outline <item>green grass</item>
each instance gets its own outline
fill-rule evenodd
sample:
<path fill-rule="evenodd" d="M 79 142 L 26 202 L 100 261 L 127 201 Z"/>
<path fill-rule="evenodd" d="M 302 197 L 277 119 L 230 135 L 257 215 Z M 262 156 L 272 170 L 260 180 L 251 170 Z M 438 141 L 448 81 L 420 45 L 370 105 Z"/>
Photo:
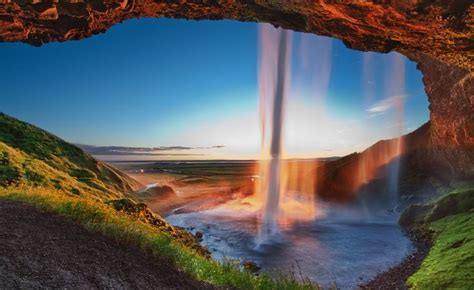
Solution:
<path fill-rule="evenodd" d="M 70 144 L 51 134 L 39 128 L 6 115 L 0 112 L 0 183 L 4 180 L 8 180 L 12 181 L 16 178 L 14 170 L 25 173 L 25 167 L 30 166 L 30 163 L 43 163 L 43 168 L 48 167 L 56 172 L 61 172 L 68 175 L 85 184 L 96 188 L 108 195 L 121 195 L 117 192 L 127 192 L 132 191 L 137 184 L 134 180 L 108 165 L 94 159 L 93 157 L 74 145 Z M 31 175 L 25 179 L 32 180 L 40 184 L 44 181 L 41 177 L 48 177 L 43 175 Z M 11 160 L 15 157 L 22 156 L 21 160 Z"/>
<path fill-rule="evenodd" d="M 317 285 L 304 281 L 299 283 L 294 276 L 289 276 L 273 279 L 265 275 L 257 275 L 241 270 L 235 262 L 220 263 L 199 255 L 195 252 L 176 241 L 170 235 L 158 231 L 153 227 L 135 218 L 115 210 L 103 203 L 84 198 L 64 195 L 61 191 L 54 191 L 39 188 L 31 189 L 26 188 L 14 190 L 0 187 L 0 198 L 24 202 L 53 213 L 61 215 L 70 220 L 77 222 L 90 231 L 105 235 L 121 241 L 136 245 L 145 251 L 153 254 L 158 258 L 165 259 L 174 264 L 178 269 L 187 273 L 198 280 L 205 281 L 220 286 L 244 289 L 318 289 Z"/>
<path fill-rule="evenodd" d="M 417 289 L 474 289 L 474 188 L 467 186 L 462 186 L 460 189 L 454 190 L 438 198 L 428 205 L 415 205 L 407 209 L 406 213 L 401 216 L 406 221 L 411 220 L 409 226 L 413 227 L 422 226 L 427 226 L 434 232 L 433 239 L 433 246 L 418 271 L 407 280 L 407 284 L 410 288 Z"/>
<path fill-rule="evenodd" d="M 189 245 L 189 239 L 182 232 L 163 221 L 160 226 L 150 223 L 150 219 L 156 222 L 161 218 L 154 215 L 145 219 L 139 215 L 131 215 L 113 208 L 114 200 L 123 198 L 125 193 L 132 189 L 134 181 L 119 171 L 95 159 L 80 149 L 41 129 L 0 113 L 0 198 L 4 198 L 24 202 L 79 223 L 88 230 L 111 237 L 117 240 L 135 245 L 159 258 L 174 264 L 176 268 L 189 274 L 196 279 L 225 287 L 247 289 L 314 289 L 318 286 L 306 281 L 298 282 L 294 276 L 283 276 L 276 280 L 264 275 L 257 276 L 249 272 L 241 270 L 237 262 L 219 263 L 206 257 L 198 249 Z"/>
<path fill-rule="evenodd" d="M 418 272 L 417 272 L 408 279 L 407 285 L 414 289 L 474 289 L 474 210 L 444 218 L 431 224 L 431 229 L 435 230 L 434 244 Z"/>
<path fill-rule="evenodd" d="M 400 218 L 400 222 L 402 225 L 410 227 L 419 224 L 429 224 L 445 217 L 462 213 L 467 212 L 474 208 L 474 189 L 470 188 L 460 188 L 447 193 L 428 204 L 417 204 L 409 206 L 402 214 Z"/>
<path fill-rule="evenodd" d="M 180 239 L 176 229 L 166 224 L 161 229 L 135 217 L 116 210 L 110 205 L 112 200 L 123 197 L 133 186 L 133 181 L 118 170 L 98 161 L 75 146 L 67 143 L 43 130 L 0 113 L 0 197 L 24 202 L 62 216 L 79 223 L 87 229 L 137 246 L 161 259 L 165 259 L 198 280 L 204 281 L 220 286 L 243 289 L 314 289 L 319 287 L 303 279 L 298 281 L 294 275 L 282 276 L 277 280 L 264 275 L 257 276 L 247 271 L 242 271 L 236 262 L 219 263 L 199 254 Z M 433 247 L 418 272 L 411 276 L 407 282 L 410 287 L 417 289 L 474 289 L 474 192 L 471 181 L 449 185 L 460 189 L 444 195 L 429 205 L 410 207 L 403 215 L 407 224 L 414 225 L 421 224 L 429 226 L 435 233 Z M 176 174 L 190 174 L 194 173 L 198 176 L 235 174 L 246 175 L 251 169 L 248 164 L 228 167 L 221 165 L 196 164 L 191 165 L 183 164 Z M 173 168 L 160 168 L 168 171 Z"/>
<path fill-rule="evenodd" d="M 0 186 L 7 187 L 19 187 L 26 186 L 52 188 L 62 190 L 64 194 L 82 194 L 92 199 L 106 200 L 112 198 L 120 198 L 123 194 L 106 185 L 97 178 L 82 180 L 68 171 L 65 171 L 52 166 L 42 160 L 36 159 L 27 154 L 20 149 L 11 147 L 0 140 Z"/>

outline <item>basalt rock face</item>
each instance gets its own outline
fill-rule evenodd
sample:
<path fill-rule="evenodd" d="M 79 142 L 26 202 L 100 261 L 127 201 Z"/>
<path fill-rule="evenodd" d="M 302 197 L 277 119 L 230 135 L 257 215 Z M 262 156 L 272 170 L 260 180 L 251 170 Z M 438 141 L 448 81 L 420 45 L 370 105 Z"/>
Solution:
<path fill-rule="evenodd" d="M 418 61 L 418 67 L 423 73 L 423 80 L 430 104 L 430 110 L 431 132 L 429 148 L 430 152 L 430 159 L 433 163 L 433 166 L 441 166 L 438 172 L 461 178 L 470 178 L 474 177 L 474 71 L 468 69 L 446 64 L 438 60 L 425 56 L 418 55 L 416 58 Z"/>
<path fill-rule="evenodd" d="M 400 187 L 394 190 L 400 194 L 413 194 L 422 189 L 428 176 L 438 175 L 438 166 L 425 162 L 430 159 L 428 147 L 431 126 L 429 122 L 416 130 L 398 139 L 381 140 L 360 153 L 354 153 L 333 161 L 326 162 L 316 170 L 316 185 L 315 190 L 321 198 L 328 200 L 343 201 L 349 201 L 363 193 L 377 193 L 390 190 L 390 177 L 393 169 L 399 172 L 396 178 L 404 182 L 396 182 Z M 393 167 L 399 159 L 397 168 Z"/>
<path fill-rule="evenodd" d="M 350 48 L 383 52 L 394 50 L 401 51 L 420 51 L 449 63 L 472 68 L 473 46 L 474 7 L 469 0 L 423 1 L 381 1 L 377 4 L 361 1 L 234 1 L 161 1 L 157 0 L 73 1 L 23 1 L 1 0 L 4 4 L 0 6 L 0 41 L 21 41 L 36 45 L 53 41 L 61 41 L 84 38 L 104 31 L 113 25 L 126 19 L 142 17 L 165 17 L 195 19 L 234 19 L 243 21 L 266 22 L 293 30 L 316 33 L 342 39 Z M 391 4 L 379 4 L 385 2 Z"/>
<path fill-rule="evenodd" d="M 474 105 L 474 76 L 474 6 L 470 0 L 420 1 L 352 1 L 240 1 L 236 0 L 190 1 L 129 0 L 101 1 L 22 1 L 0 0 L 0 34 L 0 41 L 20 41 L 36 45 L 54 41 L 63 41 L 83 38 L 106 31 L 109 27 L 126 19 L 145 17 L 167 17 L 191 19 L 233 19 L 242 21 L 265 22 L 297 31 L 309 32 L 341 39 L 348 47 L 365 51 L 388 52 L 394 50 L 406 55 L 418 64 L 424 75 L 424 80 L 431 105 L 431 131 L 430 143 L 434 162 L 438 162 L 453 175 L 474 176 Z"/>

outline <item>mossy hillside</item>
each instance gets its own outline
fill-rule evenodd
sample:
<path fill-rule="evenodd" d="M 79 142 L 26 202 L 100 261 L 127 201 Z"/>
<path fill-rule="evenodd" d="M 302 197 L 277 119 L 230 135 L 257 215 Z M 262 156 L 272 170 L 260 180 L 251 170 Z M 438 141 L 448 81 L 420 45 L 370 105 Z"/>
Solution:
<path fill-rule="evenodd" d="M 467 212 L 474 208 L 474 189 L 471 188 L 462 187 L 443 195 L 432 202 L 428 204 L 417 204 L 409 206 L 402 214 L 400 218 L 400 222 L 403 226 L 410 227 L 422 224 L 428 224 L 448 216 L 457 214 Z"/>
<path fill-rule="evenodd" d="M 42 160 L 32 158 L 21 150 L 13 148 L 0 141 L 0 187 L 14 188 L 17 187 L 35 187 L 60 191 L 67 195 L 82 195 L 89 198 L 103 201 L 115 198 L 121 197 L 122 193 L 108 187 L 97 178 L 85 181 L 76 178 L 67 172 L 63 171 L 51 166 Z"/>
<path fill-rule="evenodd" d="M 36 157 L 49 155 L 54 150 L 60 151 L 64 148 L 77 151 L 75 147 L 33 126 L 29 130 L 36 142 L 49 142 L 48 150 L 40 149 L 32 152 L 28 146 L 28 142 L 16 141 L 16 149 L 0 141 L 0 188 L 10 191 L 33 192 L 46 192 L 52 195 L 64 195 L 64 197 L 80 197 L 85 200 L 98 202 L 102 204 L 108 204 L 113 209 L 125 213 L 151 225 L 160 232 L 167 233 L 184 246 L 194 250 L 204 256 L 209 256 L 208 250 L 201 246 L 194 236 L 183 230 L 171 226 L 159 216 L 150 211 L 145 204 L 138 204 L 131 200 L 124 197 L 124 193 L 118 190 L 123 187 L 119 184 L 115 186 L 115 182 L 121 183 L 123 180 L 105 179 L 99 174 L 87 168 L 80 168 L 85 164 L 89 164 L 87 160 L 92 159 L 92 164 L 105 165 L 86 154 L 80 154 L 75 157 L 78 161 L 72 163 L 67 159 L 55 158 L 46 160 L 45 158 L 40 159 Z M 8 117 L 4 117 L 7 126 L 25 128 L 29 126 Z M 114 175 L 114 171 L 110 171 L 110 176 L 121 178 L 121 175 Z M 20 135 L 17 133 L 3 134 L 2 136 Z M 3 128 L 2 132 L 17 132 Z M 28 139 L 31 136 L 23 136 Z M 24 151 L 23 145 L 27 147 Z"/>
<path fill-rule="evenodd" d="M 0 197 L 28 203 L 37 207 L 65 217 L 80 224 L 88 230 L 109 236 L 123 242 L 133 244 L 152 254 L 173 264 L 179 269 L 191 275 L 197 279 L 228 288 L 253 289 L 316 289 L 318 285 L 305 281 L 300 281 L 291 275 L 276 279 L 272 279 L 265 275 L 258 275 L 242 270 L 237 262 L 219 263 L 208 258 L 208 254 L 197 242 L 193 236 L 183 230 L 170 225 L 160 217 L 149 211 L 144 204 L 138 204 L 131 200 L 123 198 L 123 190 L 131 188 L 132 181 L 118 171 L 96 160 L 81 150 L 40 129 L 0 113 Z"/>
<path fill-rule="evenodd" d="M 418 271 L 407 280 L 407 284 L 410 288 L 417 289 L 474 289 L 474 189 L 465 185 L 442 196 L 427 205 L 414 205 L 410 207 L 402 214 L 400 222 L 411 229 L 428 228 L 433 232 L 433 246 Z"/>
<path fill-rule="evenodd" d="M 463 213 L 446 217 L 431 224 L 430 227 L 435 233 L 433 246 L 417 272 L 408 279 L 407 284 L 410 288 L 417 289 L 474 289 L 474 209 L 470 211 Z"/>
<path fill-rule="evenodd" d="M 80 149 L 37 127 L 0 113 L 0 186 L 9 186 L 23 184 L 27 184 L 31 186 L 51 186 L 57 189 L 63 189 L 68 192 L 80 195 L 81 191 L 96 195 L 100 198 L 118 197 L 139 187 L 139 183 L 111 166 L 96 160 L 91 156 Z"/>

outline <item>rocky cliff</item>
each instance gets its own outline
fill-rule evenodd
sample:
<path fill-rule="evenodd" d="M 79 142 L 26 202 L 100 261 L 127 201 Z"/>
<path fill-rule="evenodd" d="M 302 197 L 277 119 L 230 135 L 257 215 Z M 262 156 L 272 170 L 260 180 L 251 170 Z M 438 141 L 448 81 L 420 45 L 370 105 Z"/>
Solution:
<path fill-rule="evenodd" d="M 429 157 L 433 162 L 432 166 L 440 166 L 438 173 L 443 173 L 447 176 L 453 176 L 463 178 L 474 177 L 474 71 L 469 69 L 446 64 L 439 60 L 419 55 L 415 58 L 418 60 L 418 68 L 423 72 L 423 80 L 430 105 L 430 120 L 431 124 L 429 149 L 431 153 Z"/>
<path fill-rule="evenodd" d="M 428 178 L 438 174 L 439 168 L 428 163 L 430 151 L 427 149 L 430 138 L 430 123 L 427 123 L 411 133 L 403 136 L 399 139 L 382 140 L 374 144 L 362 152 L 348 155 L 336 160 L 325 162 L 316 171 L 316 186 L 315 190 L 322 198 L 330 200 L 347 201 L 354 198 L 363 191 L 374 192 L 383 192 L 389 190 L 389 177 L 393 163 L 398 162 L 395 169 L 399 171 L 400 187 L 396 191 L 402 195 L 407 193 L 414 194 L 424 186 Z"/>
<path fill-rule="evenodd" d="M 474 5 L 470 0 L 420 1 L 266 1 L 163 1 L 155 0 L 61 1 L 22 1 L 2 0 L 0 7 L 0 41 L 20 41 L 36 45 L 40 45 L 47 42 L 80 39 L 105 31 L 113 25 L 127 19 L 145 17 L 168 17 L 190 19 L 233 19 L 243 21 L 266 22 L 289 29 L 334 37 L 342 40 L 348 47 L 360 50 L 381 52 L 398 51 L 418 63 L 423 75 L 431 110 L 430 159 L 451 176 L 474 176 L 474 71 Z"/>
<path fill-rule="evenodd" d="M 3 0 L 3 4 L 0 8 L 0 40 L 5 41 L 21 41 L 36 45 L 53 41 L 63 41 L 83 38 L 106 31 L 109 27 L 126 19 L 144 17 L 166 17 L 192 19 L 232 19 L 244 21 L 265 22 L 297 31 L 310 32 L 342 39 L 350 48 L 383 52 L 394 50 L 401 51 L 419 51 L 448 63 L 472 68 L 473 46 L 474 8 L 470 0 L 424 1 L 366 1 L 236 1 L 165 1 L 153 0 L 63 1 L 19 1 Z"/>

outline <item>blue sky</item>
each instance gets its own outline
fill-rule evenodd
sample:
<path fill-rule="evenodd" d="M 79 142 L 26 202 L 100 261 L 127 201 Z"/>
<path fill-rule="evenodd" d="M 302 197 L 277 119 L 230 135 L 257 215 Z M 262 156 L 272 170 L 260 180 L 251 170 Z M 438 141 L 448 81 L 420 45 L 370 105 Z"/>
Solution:
<path fill-rule="evenodd" d="M 71 142 L 94 145 L 145 146 L 149 147 L 174 146 L 207 147 L 217 145 L 227 146 L 219 149 L 199 149 L 191 152 L 202 154 L 200 158 L 251 158 L 257 156 L 259 148 L 258 91 L 258 24 L 227 21 L 192 21 L 161 19 L 129 20 L 113 27 L 105 33 L 79 41 L 47 44 L 39 48 L 17 43 L 0 43 L 0 83 L 0 111 L 37 125 Z M 387 127 L 394 120 L 381 114 L 372 116 L 369 108 L 381 108 L 390 103 L 390 62 L 399 56 L 372 53 L 368 54 L 348 49 L 339 41 L 307 34 L 294 33 L 292 81 L 288 104 L 286 146 L 289 155 L 301 157 L 308 156 L 338 155 L 358 150 L 381 138 L 393 137 Z M 420 74 L 414 64 L 403 58 L 405 68 L 404 85 L 404 131 L 412 130 L 428 120 L 427 98 L 424 93 Z M 321 139 L 333 139 L 325 137 L 332 129 L 341 131 L 345 137 L 321 143 L 317 138 L 318 123 L 327 128 Z M 353 121 L 360 130 L 371 131 L 366 135 L 344 135 L 343 130 L 351 127 Z M 302 116 L 313 116 L 317 114 L 324 119 L 306 120 Z M 314 93 L 324 87 L 324 98 Z M 327 85 L 317 83 L 325 77 L 329 78 Z M 341 146 L 340 139 L 352 139 Z M 298 108 L 304 108 L 304 113 L 299 114 Z"/>

